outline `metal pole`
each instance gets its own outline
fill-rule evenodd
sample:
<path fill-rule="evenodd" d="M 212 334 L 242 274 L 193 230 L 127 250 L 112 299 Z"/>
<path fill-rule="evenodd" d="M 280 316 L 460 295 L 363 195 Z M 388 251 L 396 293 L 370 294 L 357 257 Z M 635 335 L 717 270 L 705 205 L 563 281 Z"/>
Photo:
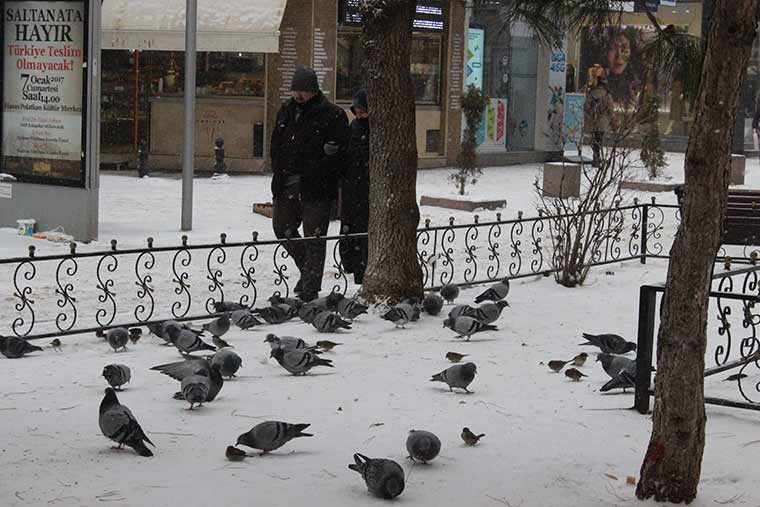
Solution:
<path fill-rule="evenodd" d="M 184 232 L 192 229 L 193 189 L 194 157 L 195 95 L 196 51 L 197 0 L 186 0 L 185 65 L 184 92 L 184 123 L 183 160 L 182 207 L 181 228 Z"/>

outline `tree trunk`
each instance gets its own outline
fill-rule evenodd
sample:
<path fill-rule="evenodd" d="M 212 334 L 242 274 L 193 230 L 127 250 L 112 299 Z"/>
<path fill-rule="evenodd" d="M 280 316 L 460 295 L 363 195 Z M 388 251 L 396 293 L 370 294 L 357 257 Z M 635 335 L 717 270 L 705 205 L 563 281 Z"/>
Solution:
<path fill-rule="evenodd" d="M 364 276 L 361 296 L 372 302 L 390 301 L 395 302 L 403 298 L 422 295 L 422 270 L 418 261 L 416 233 L 420 217 L 416 195 L 417 158 L 415 124 L 415 102 L 410 70 L 410 55 L 412 24 L 416 2 L 412 0 L 367 0 L 362 6 L 363 24 L 363 42 L 365 50 L 371 129 L 370 158 L 370 189 L 369 246 L 368 265 Z"/>
<path fill-rule="evenodd" d="M 704 378 L 707 314 L 714 261 L 719 245 L 729 179 L 731 151 L 737 110 L 755 34 L 755 9 L 757 0 L 715 0 L 696 106 L 696 118 L 691 130 L 686 159 L 682 222 L 671 251 L 666 290 L 662 303 L 661 320 L 657 344 L 657 371 L 652 435 L 641 469 L 641 477 L 636 492 L 639 499 L 654 497 L 655 501 L 691 502 L 697 493 L 705 440 Z"/>

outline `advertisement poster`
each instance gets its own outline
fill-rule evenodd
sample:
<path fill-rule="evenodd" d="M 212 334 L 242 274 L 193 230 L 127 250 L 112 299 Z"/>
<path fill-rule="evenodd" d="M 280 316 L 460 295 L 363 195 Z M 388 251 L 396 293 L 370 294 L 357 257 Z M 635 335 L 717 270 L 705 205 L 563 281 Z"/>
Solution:
<path fill-rule="evenodd" d="M 548 79 L 548 86 L 546 98 L 547 102 L 547 127 L 549 136 L 548 140 L 550 144 L 549 149 L 556 150 L 561 150 L 564 143 L 562 135 L 562 129 L 565 104 L 565 91 L 567 58 L 566 51 L 566 41 L 563 41 L 562 47 L 553 50 L 550 56 Z"/>
<path fill-rule="evenodd" d="M 577 153 L 582 142 L 582 137 L 584 122 L 584 114 L 585 94 L 566 94 L 565 101 L 563 128 L 565 139 L 564 151 L 568 152 Z"/>
<path fill-rule="evenodd" d="M 507 131 L 507 98 L 491 98 L 484 112 L 484 117 L 477 136 L 478 148 L 478 152 L 503 151 L 506 149 Z"/>
<path fill-rule="evenodd" d="M 84 1 L 5 1 L 4 6 L 4 68 L 2 134 L 3 171 L 12 174 L 20 180 L 71 185 L 84 185 L 83 141 L 83 105 L 85 84 L 83 66 L 85 56 L 86 10 Z"/>
<path fill-rule="evenodd" d="M 465 70 L 465 86 L 473 85 L 479 89 L 483 90 L 483 70 L 484 48 L 484 29 L 469 27 L 467 34 L 467 60 Z"/>

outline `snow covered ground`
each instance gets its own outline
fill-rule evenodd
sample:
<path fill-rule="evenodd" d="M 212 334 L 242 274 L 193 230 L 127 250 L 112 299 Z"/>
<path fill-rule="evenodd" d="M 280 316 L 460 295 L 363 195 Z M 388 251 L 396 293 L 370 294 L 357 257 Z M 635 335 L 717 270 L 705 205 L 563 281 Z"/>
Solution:
<path fill-rule="evenodd" d="M 178 354 L 147 335 L 127 352 L 114 354 L 104 341 L 92 336 L 67 337 L 61 354 L 48 349 L 18 361 L 0 357 L 2 385 L 0 392 L 0 467 L 6 471 L 0 485 L 0 505 L 90 505 L 107 502 L 119 505 L 312 505 L 316 507 L 376 505 L 359 476 L 346 468 L 354 452 L 397 460 L 406 471 L 406 491 L 396 500 L 404 505 L 551 506 L 659 505 L 637 502 L 626 476 L 637 476 L 651 429 L 650 418 L 626 409 L 634 402 L 631 394 L 597 392 L 608 377 L 591 359 L 582 370 L 589 376 L 576 384 L 542 364 L 553 359 L 568 359 L 580 352 L 581 332 L 616 332 L 635 342 L 639 285 L 664 281 L 666 262 L 650 260 L 645 266 L 635 262 L 613 264 L 593 271 L 587 287 L 566 290 L 545 277 L 514 282 L 499 328 L 461 344 L 441 324 L 441 317 L 429 317 L 398 331 L 374 314 L 359 317 L 351 331 L 326 336 L 299 322 L 231 332 L 224 336 L 244 359 L 239 378 L 226 383 L 217 401 L 189 413 L 184 403 L 170 399 L 178 383 L 147 368 L 179 358 Z M 101 183 L 101 242 L 84 247 L 102 249 L 113 236 L 123 245 L 140 246 L 149 235 L 160 245 L 178 244 L 180 180 L 155 178 L 145 181 L 107 173 Z M 756 482 L 758 414 L 708 405 L 707 442 L 699 496 L 693 505 L 760 505 Z M 196 179 L 196 227 L 190 242 L 213 241 L 224 231 L 231 241 L 246 241 L 254 229 L 271 238 L 270 220 L 251 213 L 251 201 L 268 201 L 268 178 L 249 176 L 218 183 Z M 154 458 L 142 458 L 130 451 L 113 451 L 98 429 L 97 414 L 105 383 L 100 371 L 108 363 L 124 363 L 132 368 L 132 383 L 118 396 L 130 407 L 157 448 Z M 329 355 L 336 368 L 323 368 L 306 377 L 292 377 L 270 360 L 263 339 L 267 332 L 301 337 L 311 342 L 326 337 L 344 343 Z M 295 440 L 270 456 L 249 458 L 243 463 L 226 462 L 223 449 L 255 424 L 268 419 L 310 423 L 314 437 Z M 532 216 L 530 184 L 540 168 L 531 166 L 488 169 L 472 193 L 507 198 L 506 218 L 522 210 Z M 429 382 L 430 375 L 450 366 L 443 356 L 449 350 L 468 354 L 479 370 L 470 395 L 449 393 L 443 384 Z M 440 456 L 427 467 L 406 461 L 404 444 L 410 428 L 434 431 L 444 443 Z M 27 242 L 37 243 L 41 254 L 65 251 L 66 246 L 16 236 L 10 229 L 0 231 L 0 257 L 24 255 Z M 418 192 L 456 192 L 446 179 L 450 170 L 420 171 Z M 421 216 L 441 225 L 451 216 L 470 222 L 473 214 L 426 207 Z M 735 386 L 718 375 L 707 380 L 708 394 L 736 398 Z M 465 448 L 458 437 L 463 425 L 487 435 L 477 447 Z M 748 187 L 760 184 L 758 161 L 748 161 Z M 470 302 L 482 288 L 465 289 L 457 302 Z M 717 340 L 715 312 L 711 310 L 709 327 L 713 348 Z M 11 300 L 10 285 L 1 284 L 0 299 Z M 657 196 L 673 203 L 672 193 Z M 668 169 L 678 179 L 678 167 Z"/>

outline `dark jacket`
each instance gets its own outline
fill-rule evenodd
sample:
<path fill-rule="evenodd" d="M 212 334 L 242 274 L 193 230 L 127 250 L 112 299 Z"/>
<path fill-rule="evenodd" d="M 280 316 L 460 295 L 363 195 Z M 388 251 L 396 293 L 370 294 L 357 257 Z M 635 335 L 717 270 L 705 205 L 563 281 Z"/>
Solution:
<path fill-rule="evenodd" d="M 341 207 L 342 215 L 341 219 L 345 222 L 363 222 L 365 225 L 368 219 L 369 197 L 369 139 L 370 131 L 368 119 L 354 119 L 349 126 L 351 134 L 345 162 L 345 172 L 341 184 L 342 203 Z"/>
<path fill-rule="evenodd" d="M 296 174 L 300 176 L 300 195 L 305 200 L 330 200 L 336 196 L 340 175 L 349 137 L 348 121 L 346 113 L 339 107 L 331 103 L 320 92 L 306 104 L 300 105 L 292 98 L 283 103 L 278 113 L 271 140 L 271 153 L 273 175 L 271 187 L 273 196 L 277 196 L 284 191 L 288 177 Z"/>

